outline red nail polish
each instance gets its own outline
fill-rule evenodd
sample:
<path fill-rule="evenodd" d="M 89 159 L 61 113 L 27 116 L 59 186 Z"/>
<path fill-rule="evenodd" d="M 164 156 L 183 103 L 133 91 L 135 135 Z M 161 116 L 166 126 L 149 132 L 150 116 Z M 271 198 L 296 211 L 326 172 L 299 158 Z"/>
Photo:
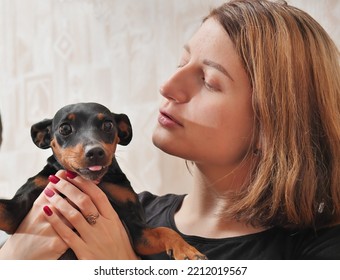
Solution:
<path fill-rule="evenodd" d="M 77 177 L 77 173 L 67 170 L 66 172 L 66 176 L 71 179 L 73 179 Z"/>
<path fill-rule="evenodd" d="M 51 197 L 55 194 L 54 191 L 48 188 L 45 188 L 44 191 L 45 195 L 49 197 Z"/>
<path fill-rule="evenodd" d="M 50 175 L 48 178 L 51 183 L 56 184 L 60 181 L 60 179 L 54 175 Z"/>
<path fill-rule="evenodd" d="M 51 209 L 47 206 L 45 206 L 44 205 L 43 210 L 47 216 L 51 216 L 53 213 Z"/>

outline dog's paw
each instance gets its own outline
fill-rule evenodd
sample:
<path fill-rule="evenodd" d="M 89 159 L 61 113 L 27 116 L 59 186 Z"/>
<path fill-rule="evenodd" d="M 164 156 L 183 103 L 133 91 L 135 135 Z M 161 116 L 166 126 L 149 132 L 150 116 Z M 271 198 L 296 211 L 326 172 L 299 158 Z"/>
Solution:
<path fill-rule="evenodd" d="M 171 259 L 180 260 L 206 260 L 208 259 L 204 254 L 200 253 L 197 249 L 183 241 L 184 242 L 178 242 L 172 246 L 172 247 L 167 250 L 167 254 Z"/>

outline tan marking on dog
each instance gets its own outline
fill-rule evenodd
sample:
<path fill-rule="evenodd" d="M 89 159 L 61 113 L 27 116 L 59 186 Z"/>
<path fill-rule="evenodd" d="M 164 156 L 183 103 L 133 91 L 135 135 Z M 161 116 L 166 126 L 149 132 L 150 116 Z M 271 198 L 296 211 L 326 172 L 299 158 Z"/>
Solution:
<path fill-rule="evenodd" d="M 4 205 L 0 204 L 0 226 L 1 230 L 2 230 L 9 234 L 13 234 L 15 232 L 16 228 L 16 227 L 13 222 L 14 221 L 9 220 L 8 214 L 8 210 Z"/>
<path fill-rule="evenodd" d="M 35 178 L 34 177 L 33 183 L 34 181 L 34 184 L 40 188 L 45 188 L 49 182 L 48 180 L 49 179 L 43 176 L 39 176 Z"/>
<path fill-rule="evenodd" d="M 68 120 L 73 121 L 76 119 L 76 114 L 72 113 L 70 113 L 67 117 Z"/>
<path fill-rule="evenodd" d="M 142 255 L 156 254 L 164 251 L 173 258 L 179 260 L 189 259 L 192 260 L 206 259 L 206 256 L 202 254 L 196 249 L 192 246 L 185 242 L 183 238 L 179 234 L 173 230 L 169 228 L 161 227 L 155 228 L 148 228 L 144 230 L 141 239 L 137 241 L 137 244 L 135 244 L 136 252 Z"/>
<path fill-rule="evenodd" d="M 111 183 L 103 182 L 101 185 L 102 190 L 107 193 L 108 196 L 119 202 L 120 202 L 124 203 L 129 201 L 134 202 L 138 201 L 137 200 L 137 197 L 135 193 L 130 189 L 126 187 Z"/>
<path fill-rule="evenodd" d="M 53 151 L 55 156 L 63 167 L 71 171 L 77 171 L 74 169 L 78 169 L 87 168 L 86 164 L 85 153 L 84 147 L 82 143 L 72 147 L 64 148 L 60 147 L 55 138 L 51 140 L 51 147 Z M 110 165 L 114 156 L 119 139 L 116 137 L 113 143 L 109 144 L 102 144 L 102 148 L 103 148 L 107 157 L 105 165 L 107 166 Z"/>
<path fill-rule="evenodd" d="M 79 144 L 73 147 L 65 148 L 60 147 L 56 140 L 52 139 L 51 143 L 51 147 L 53 151 L 55 156 L 63 167 L 68 170 L 73 171 L 78 168 L 84 168 L 85 164 L 84 153 L 84 148 L 82 144 Z"/>
<path fill-rule="evenodd" d="M 129 126 L 124 122 L 120 122 L 118 125 L 120 130 L 124 131 L 128 131 L 129 130 Z"/>
<path fill-rule="evenodd" d="M 104 120 L 105 116 L 103 113 L 99 113 L 97 116 L 98 120 Z"/>
<path fill-rule="evenodd" d="M 36 132 L 35 141 L 39 147 L 40 147 L 44 146 L 44 141 L 46 134 L 46 132 L 45 131 L 41 131 L 35 130 Z"/>
<path fill-rule="evenodd" d="M 55 138 L 52 138 L 50 144 L 51 148 L 53 149 L 58 146 L 57 142 L 56 142 Z"/>
<path fill-rule="evenodd" d="M 119 138 L 116 136 L 113 142 L 114 143 L 106 144 L 108 143 L 104 143 L 103 142 L 102 147 L 107 155 L 111 158 L 115 155 L 115 150 L 116 152 L 117 145 L 119 141 Z"/>

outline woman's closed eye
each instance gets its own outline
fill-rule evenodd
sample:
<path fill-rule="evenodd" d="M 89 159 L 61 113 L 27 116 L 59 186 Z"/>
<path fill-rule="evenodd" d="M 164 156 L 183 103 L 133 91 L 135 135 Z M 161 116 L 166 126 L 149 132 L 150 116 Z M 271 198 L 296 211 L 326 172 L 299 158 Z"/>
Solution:
<path fill-rule="evenodd" d="M 203 74 L 202 80 L 205 87 L 210 91 L 213 91 L 217 92 L 222 90 L 221 89 L 217 82 L 213 80 L 208 78 L 204 75 Z"/>

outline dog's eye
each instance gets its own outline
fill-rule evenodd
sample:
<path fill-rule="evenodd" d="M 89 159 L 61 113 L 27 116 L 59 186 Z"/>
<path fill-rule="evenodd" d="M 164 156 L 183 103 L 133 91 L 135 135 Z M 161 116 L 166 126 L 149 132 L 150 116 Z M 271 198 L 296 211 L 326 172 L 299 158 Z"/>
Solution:
<path fill-rule="evenodd" d="M 112 132 L 112 131 L 114 127 L 114 125 L 112 121 L 105 121 L 102 125 L 102 130 L 105 132 Z"/>
<path fill-rule="evenodd" d="M 61 126 L 60 124 L 59 130 L 60 134 L 64 136 L 67 136 L 71 134 L 72 133 L 72 129 L 71 125 L 67 124 L 62 124 Z"/>

